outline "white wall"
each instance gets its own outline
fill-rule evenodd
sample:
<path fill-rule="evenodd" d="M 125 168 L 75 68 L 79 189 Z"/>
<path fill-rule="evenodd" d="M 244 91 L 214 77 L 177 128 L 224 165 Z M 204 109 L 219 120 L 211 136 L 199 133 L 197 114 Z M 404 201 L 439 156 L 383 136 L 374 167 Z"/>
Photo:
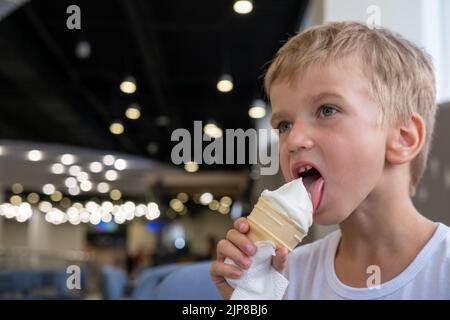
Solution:
<path fill-rule="evenodd" d="M 13 220 L 11 220 L 1 217 L 3 220 L 3 228 L 1 236 L 1 242 L 2 246 L 7 247 L 11 247 L 15 246 L 24 247 L 28 246 L 28 223 L 19 223 Z"/>
<path fill-rule="evenodd" d="M 3 227 L 0 236 L 0 245 L 6 247 L 27 247 L 36 249 L 55 250 L 83 250 L 85 245 L 86 231 L 86 226 L 82 225 L 74 226 L 70 224 L 53 225 L 45 221 L 44 214 L 40 213 L 36 208 L 33 208 L 33 215 L 27 222 L 21 223 L 0 217 L 3 222 Z"/>
<path fill-rule="evenodd" d="M 440 104 L 445 101 L 450 101 L 450 65 L 449 61 L 450 51 L 450 40 L 449 36 L 450 28 L 450 3 L 446 0 L 338 0 L 323 0 L 323 22 L 335 21 L 354 20 L 366 22 L 371 13 L 367 13 L 368 7 L 374 5 L 379 7 L 380 11 L 380 25 L 400 34 L 420 47 L 423 48 L 432 56 L 436 74 L 437 88 L 437 100 Z"/>

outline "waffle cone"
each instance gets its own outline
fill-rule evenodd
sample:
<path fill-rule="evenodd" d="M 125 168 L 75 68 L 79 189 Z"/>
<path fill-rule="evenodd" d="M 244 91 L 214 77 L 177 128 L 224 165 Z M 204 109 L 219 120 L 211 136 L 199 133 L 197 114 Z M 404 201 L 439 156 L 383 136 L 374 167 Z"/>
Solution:
<path fill-rule="evenodd" d="M 247 218 L 250 226 L 250 229 L 247 235 L 253 242 L 259 241 L 270 240 L 274 242 L 277 248 L 281 246 L 285 247 L 291 252 L 302 240 L 306 233 L 296 222 L 283 213 L 274 208 L 268 200 L 261 196 L 250 214 Z"/>

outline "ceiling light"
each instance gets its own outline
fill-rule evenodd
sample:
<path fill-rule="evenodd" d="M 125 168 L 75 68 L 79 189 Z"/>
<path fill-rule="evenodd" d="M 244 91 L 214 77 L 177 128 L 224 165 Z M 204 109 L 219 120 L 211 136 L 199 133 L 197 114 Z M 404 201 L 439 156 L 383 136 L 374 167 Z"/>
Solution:
<path fill-rule="evenodd" d="M 112 215 L 109 213 L 104 213 L 102 216 L 101 220 L 106 223 L 108 223 L 112 221 Z"/>
<path fill-rule="evenodd" d="M 123 206 L 123 207 L 125 211 L 125 212 L 129 213 L 134 211 L 136 207 L 136 205 L 131 201 L 126 201 Z"/>
<path fill-rule="evenodd" d="M 69 220 L 71 219 L 75 219 L 73 218 L 79 217 L 79 209 L 78 209 L 75 207 L 70 207 L 67 211 L 67 215 L 69 219 Z"/>
<path fill-rule="evenodd" d="M 120 171 L 126 169 L 127 167 L 127 162 L 123 159 L 117 159 L 114 163 L 114 165 L 115 169 L 120 170 Z"/>
<path fill-rule="evenodd" d="M 205 134 L 206 134 L 211 137 L 216 139 L 222 137 L 223 133 L 222 129 L 218 127 L 215 123 L 207 123 L 204 127 L 203 129 Z"/>
<path fill-rule="evenodd" d="M 76 176 L 78 177 L 76 177 L 79 182 L 83 182 L 88 180 L 89 179 L 89 175 L 85 172 L 81 172 Z"/>
<path fill-rule="evenodd" d="M 89 222 L 90 218 L 90 213 L 85 209 L 81 209 L 80 212 L 80 220 L 85 223 Z"/>
<path fill-rule="evenodd" d="M 61 163 L 56 163 L 51 166 L 51 172 L 55 174 L 60 174 L 64 173 L 65 168 L 64 167 Z"/>
<path fill-rule="evenodd" d="M 69 177 L 65 179 L 65 184 L 67 188 L 72 188 L 76 186 L 77 186 L 77 180 L 73 177 Z"/>
<path fill-rule="evenodd" d="M 17 217 L 19 222 L 23 222 L 30 218 L 32 216 L 33 212 L 30 204 L 25 202 L 20 204 L 18 213 L 18 217 Z"/>
<path fill-rule="evenodd" d="M 227 196 L 225 196 L 220 199 L 220 204 L 224 206 L 230 206 L 232 204 L 232 200 L 231 197 Z"/>
<path fill-rule="evenodd" d="M 182 238 L 176 238 L 174 242 L 174 246 L 179 250 L 183 249 L 185 246 L 185 240 Z"/>
<path fill-rule="evenodd" d="M 219 209 L 217 210 L 222 214 L 228 214 L 230 212 L 230 208 L 231 207 L 227 206 L 220 205 Z"/>
<path fill-rule="evenodd" d="M 119 135 L 123 133 L 124 132 L 124 128 L 123 124 L 118 121 L 114 121 L 110 126 L 110 132 L 116 135 Z"/>
<path fill-rule="evenodd" d="M 105 155 L 102 160 L 105 165 L 110 166 L 114 164 L 115 158 L 114 156 L 110 155 Z"/>
<path fill-rule="evenodd" d="M 252 1 L 248 0 L 238 0 L 237 2 L 236 0 L 233 6 L 234 11 L 239 14 L 246 14 L 250 13 L 253 9 L 253 5 Z"/>
<path fill-rule="evenodd" d="M 81 174 L 81 167 L 77 165 L 74 165 L 69 168 L 69 174 L 73 176 L 77 176 L 80 172 Z"/>
<path fill-rule="evenodd" d="M 125 114 L 128 119 L 135 120 L 139 119 L 141 115 L 140 107 L 136 104 L 132 104 L 126 111 Z"/>
<path fill-rule="evenodd" d="M 172 199 L 169 204 L 171 208 L 177 212 L 179 212 L 183 210 L 184 206 L 182 202 L 178 199 Z"/>
<path fill-rule="evenodd" d="M 90 171 L 94 173 L 98 173 L 102 171 L 103 167 L 101 163 L 99 162 L 92 162 L 89 166 Z"/>
<path fill-rule="evenodd" d="M 14 183 L 11 188 L 13 193 L 18 194 L 22 193 L 23 191 L 23 186 L 19 183 Z"/>
<path fill-rule="evenodd" d="M 186 162 L 184 166 L 184 169 L 188 172 L 193 173 L 197 171 L 198 171 L 198 164 L 196 162 L 190 161 L 191 162 Z"/>
<path fill-rule="evenodd" d="M 257 99 L 253 101 L 251 106 L 248 111 L 249 116 L 252 118 L 257 119 L 262 118 L 265 116 L 266 112 L 266 105 L 264 101 L 260 99 Z"/>
<path fill-rule="evenodd" d="M 88 181 L 82 181 L 80 185 L 80 189 L 85 192 L 87 192 L 91 190 L 92 188 L 92 182 Z"/>
<path fill-rule="evenodd" d="M 136 206 L 136 210 L 135 215 L 136 217 L 140 217 L 146 215 L 148 211 L 147 208 L 147 206 L 143 204 L 140 204 Z"/>
<path fill-rule="evenodd" d="M 95 202 L 94 201 L 90 201 L 86 203 L 86 209 L 91 213 L 95 213 L 99 209 L 99 205 Z"/>
<path fill-rule="evenodd" d="M 177 194 L 177 200 L 178 198 L 181 202 L 186 203 L 188 201 L 189 197 L 187 193 L 183 192 Z"/>
<path fill-rule="evenodd" d="M 209 204 L 209 208 L 212 210 L 217 210 L 219 207 L 220 206 L 219 201 L 215 200 L 212 200 Z"/>
<path fill-rule="evenodd" d="M 121 82 L 120 86 L 120 90 L 125 93 L 130 94 L 134 93 L 135 92 L 137 88 L 136 84 L 136 80 L 134 77 L 128 76 Z"/>
<path fill-rule="evenodd" d="M 42 152 L 38 150 L 32 150 L 28 152 L 28 159 L 31 161 L 38 161 L 42 159 Z"/>
<path fill-rule="evenodd" d="M 22 202 L 22 198 L 21 197 L 17 195 L 14 195 L 10 197 L 10 203 L 15 206 L 19 206 Z"/>
<path fill-rule="evenodd" d="M 105 174 L 105 178 L 109 181 L 113 181 L 118 179 L 118 175 L 117 171 L 113 170 L 107 170 Z"/>
<path fill-rule="evenodd" d="M 110 189 L 110 187 L 108 183 L 102 182 L 97 185 L 97 191 L 101 193 L 107 193 Z"/>
<path fill-rule="evenodd" d="M 152 220 L 157 218 L 160 216 L 160 212 L 159 208 L 157 204 L 153 202 L 150 202 L 147 206 L 147 210 L 146 217 L 148 220 Z"/>
<path fill-rule="evenodd" d="M 204 205 L 208 205 L 213 199 L 213 195 L 211 193 L 207 192 L 203 193 L 200 197 L 200 203 Z"/>
<path fill-rule="evenodd" d="M 69 194 L 74 196 L 79 195 L 80 191 L 80 188 L 79 187 L 75 185 L 76 186 L 70 187 L 68 189 Z"/>
<path fill-rule="evenodd" d="M 149 154 L 153 154 L 152 155 L 157 153 L 159 148 L 158 149 L 158 144 L 155 142 L 150 142 L 147 147 L 147 152 L 148 150 Z"/>
<path fill-rule="evenodd" d="M 65 197 L 60 201 L 60 205 L 61 207 L 66 209 L 70 207 L 71 205 L 71 200 L 69 198 Z"/>
<path fill-rule="evenodd" d="M 52 204 L 50 202 L 46 201 L 43 201 L 39 203 L 38 207 L 40 211 L 45 213 L 49 212 L 52 208 Z"/>
<path fill-rule="evenodd" d="M 100 223 L 101 221 L 101 216 L 99 215 L 94 215 L 94 214 L 90 216 L 90 218 L 89 222 L 94 225 L 96 225 Z"/>
<path fill-rule="evenodd" d="M 230 92 L 233 88 L 233 84 L 232 77 L 228 74 L 223 74 L 219 79 L 219 80 L 217 83 L 217 87 L 218 91 L 226 93 L 226 92 Z"/>
<path fill-rule="evenodd" d="M 27 197 L 27 201 L 32 204 L 37 204 L 35 203 L 39 202 L 39 196 L 38 194 L 33 192 L 34 193 L 30 193 Z"/>
<path fill-rule="evenodd" d="M 120 200 L 122 196 L 121 192 L 119 191 L 121 190 L 114 189 L 110 192 L 110 196 L 112 200 Z"/>
<path fill-rule="evenodd" d="M 164 115 L 161 115 L 157 117 L 155 121 L 158 126 L 168 126 L 170 122 L 170 118 L 168 116 Z"/>
<path fill-rule="evenodd" d="M 59 191 L 55 191 L 50 197 L 52 201 L 57 202 L 61 201 L 63 196 L 62 197 L 62 193 Z"/>
<path fill-rule="evenodd" d="M 42 190 L 44 194 L 49 195 L 53 194 L 55 191 L 55 186 L 52 184 L 46 184 L 44 185 Z"/>
<path fill-rule="evenodd" d="M 89 42 L 85 41 L 82 41 L 78 42 L 75 48 L 75 52 L 76 56 L 80 59 L 86 59 L 90 57 L 91 53 L 91 47 Z"/>
<path fill-rule="evenodd" d="M 74 163 L 75 161 L 75 157 L 73 155 L 69 154 L 65 154 L 61 156 L 61 160 L 62 164 L 66 165 L 70 165 Z"/>
<path fill-rule="evenodd" d="M 112 212 L 112 211 L 114 207 L 112 203 L 113 202 L 108 201 L 104 201 L 103 203 L 102 201 L 101 208 L 106 212 Z"/>

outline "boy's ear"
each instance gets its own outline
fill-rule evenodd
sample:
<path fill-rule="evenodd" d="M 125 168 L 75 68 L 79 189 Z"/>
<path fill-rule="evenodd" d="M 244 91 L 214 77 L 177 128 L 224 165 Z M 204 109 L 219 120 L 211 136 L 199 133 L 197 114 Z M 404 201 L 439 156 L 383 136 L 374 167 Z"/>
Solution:
<path fill-rule="evenodd" d="M 426 130 L 424 121 L 420 115 L 414 112 L 406 123 L 402 123 L 390 129 L 387 142 L 386 159 L 390 164 L 403 164 L 412 161 L 421 150 L 424 143 Z"/>

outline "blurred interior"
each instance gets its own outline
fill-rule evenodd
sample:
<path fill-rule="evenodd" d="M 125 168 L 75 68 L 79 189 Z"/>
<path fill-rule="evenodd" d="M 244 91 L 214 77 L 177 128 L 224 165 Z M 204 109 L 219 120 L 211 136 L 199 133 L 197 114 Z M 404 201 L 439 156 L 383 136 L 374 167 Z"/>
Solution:
<path fill-rule="evenodd" d="M 22 1 L 0 0 L 0 299 L 220 299 L 208 275 L 210 261 L 215 258 L 216 242 L 224 237 L 235 219 L 248 214 L 263 189 L 274 189 L 283 183 L 282 175 L 259 175 L 259 163 L 249 163 L 248 153 L 244 164 L 174 164 L 170 155 L 177 142 L 171 140 L 172 131 L 183 127 L 193 133 L 195 121 L 202 121 L 203 131 L 213 139 L 220 139 L 227 129 L 269 128 L 270 107 L 262 89 L 264 70 L 276 51 L 289 36 L 311 25 L 332 20 L 366 18 L 365 1 L 341 1 L 348 6 L 338 7 L 332 1 L 268 0 L 252 0 L 250 13 L 243 13 L 249 5 L 236 6 L 236 1 L 148 1 L 140 0 L 88 1 L 42 0 Z M 428 169 L 414 200 L 419 209 L 430 218 L 450 224 L 450 217 L 444 208 L 449 205 L 450 175 L 450 156 L 447 139 L 449 132 L 450 64 L 437 65 L 440 78 L 439 112 L 434 143 Z M 75 3 L 81 10 L 81 29 L 69 29 L 67 8 Z M 304 243 L 318 239 L 337 227 L 314 226 Z M 80 270 L 79 289 L 68 286 L 69 266 L 78 266 Z M 450 54 L 449 39 L 442 37 L 442 52 Z M 386 26 L 396 28 L 395 19 L 387 15 Z M 415 4 L 424 5 L 425 1 L 416 0 Z M 355 14 L 359 5 L 360 16 Z"/>

